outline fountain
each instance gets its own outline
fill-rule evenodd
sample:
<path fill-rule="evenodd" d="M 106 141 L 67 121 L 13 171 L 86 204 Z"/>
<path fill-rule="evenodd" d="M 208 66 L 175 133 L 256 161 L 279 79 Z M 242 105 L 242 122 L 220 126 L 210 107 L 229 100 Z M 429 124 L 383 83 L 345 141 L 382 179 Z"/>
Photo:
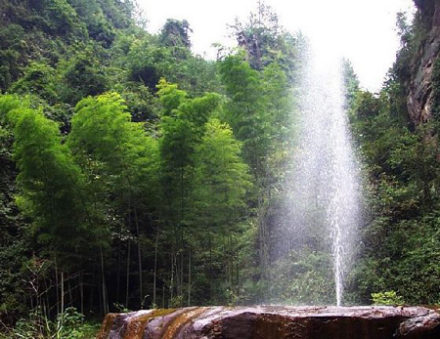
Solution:
<path fill-rule="evenodd" d="M 344 279 L 350 269 L 355 252 L 354 244 L 357 240 L 357 232 L 359 221 L 359 205 L 361 189 L 357 164 L 353 154 L 347 116 L 345 109 L 342 69 L 342 60 L 325 54 L 309 52 L 305 54 L 304 70 L 302 76 L 297 151 L 292 159 L 293 170 L 289 180 L 290 192 L 287 207 L 290 211 L 288 215 L 294 221 L 291 225 L 293 233 L 319 234 L 329 235 L 321 239 L 321 247 L 332 253 L 336 300 L 338 307 L 343 303 Z M 297 241 L 296 246 L 305 246 Z M 311 211 L 310 206 L 315 206 Z M 318 213 L 318 217 L 312 215 Z"/>
<path fill-rule="evenodd" d="M 318 288 L 326 290 L 318 295 L 314 294 L 301 298 L 291 295 L 288 302 L 292 304 L 333 305 L 341 306 L 344 300 L 344 285 L 353 263 L 359 242 L 358 231 L 360 220 L 362 189 L 359 177 L 359 165 L 354 154 L 346 109 L 342 59 L 335 54 L 321 52 L 316 54 L 309 46 L 303 53 L 298 108 L 294 116 L 294 131 L 290 163 L 284 183 L 284 202 L 275 224 L 275 232 L 280 234 L 272 244 L 276 259 L 275 264 L 293 268 L 296 260 L 304 257 L 307 263 L 309 253 L 319 253 L 326 261 L 325 269 L 312 268 L 320 275 L 322 281 L 330 281 L 333 275 L 333 284 L 328 282 Z M 275 294 L 289 295 L 292 283 L 283 285 Z M 292 281 L 299 275 L 291 272 Z M 276 295 L 270 295 L 278 303 Z M 311 266 L 317 266 L 309 262 Z"/>

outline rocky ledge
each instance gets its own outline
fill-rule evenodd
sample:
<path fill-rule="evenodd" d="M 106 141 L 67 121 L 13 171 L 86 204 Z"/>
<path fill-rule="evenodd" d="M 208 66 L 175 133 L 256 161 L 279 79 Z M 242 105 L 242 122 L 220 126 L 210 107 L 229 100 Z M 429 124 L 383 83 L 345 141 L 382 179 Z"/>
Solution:
<path fill-rule="evenodd" d="M 157 310 L 140 311 L 126 314 L 108 314 L 105 318 L 98 339 L 230 339 L 355 339 L 389 339 L 393 338 L 428 339 L 440 339 L 440 313 L 431 309 L 420 307 L 356 307 L 352 308 L 338 307 L 295 307 L 273 306 L 257 306 L 255 307 L 195 307 L 179 309 Z"/>
<path fill-rule="evenodd" d="M 410 67 L 411 79 L 409 83 L 409 90 L 407 98 L 407 104 L 409 115 L 412 122 L 415 126 L 428 121 L 432 118 L 432 108 L 434 92 L 433 91 L 433 78 L 434 66 L 439 57 L 440 49 L 440 1 L 436 0 L 414 0 L 420 12 L 420 19 L 423 23 L 424 29 L 426 29 L 426 37 L 420 43 L 418 50 L 411 63 Z"/>

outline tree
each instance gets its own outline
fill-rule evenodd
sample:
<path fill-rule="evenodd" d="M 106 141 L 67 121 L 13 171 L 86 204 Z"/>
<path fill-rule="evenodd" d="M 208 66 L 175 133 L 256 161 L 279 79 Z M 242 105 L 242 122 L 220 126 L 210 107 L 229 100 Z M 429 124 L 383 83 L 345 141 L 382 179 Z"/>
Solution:
<path fill-rule="evenodd" d="M 209 118 L 219 107 L 221 100 L 220 95 L 209 93 L 200 98 L 188 99 L 186 93 L 178 89 L 176 85 L 168 83 L 164 79 L 160 82 L 158 94 L 164 108 L 161 126 L 162 138 L 160 144 L 160 150 L 162 162 L 161 167 L 161 179 L 164 201 L 162 214 L 167 216 L 167 222 L 174 241 L 171 255 L 176 264 L 171 270 L 170 294 L 171 300 L 174 296 L 174 288 L 177 287 L 177 296 L 183 304 L 183 285 L 184 249 L 186 245 L 185 235 L 189 217 L 192 207 L 192 195 L 194 180 L 194 157 L 197 146 L 201 141 L 205 132 L 205 125 Z M 178 284 L 174 287 L 174 277 Z"/>
<path fill-rule="evenodd" d="M 31 63 L 26 69 L 23 76 L 11 86 L 11 92 L 19 94 L 26 94 L 24 93 L 34 94 L 39 96 L 50 104 L 55 103 L 58 99 L 58 95 L 56 87 L 56 71 L 51 67 L 45 64 Z"/>
<path fill-rule="evenodd" d="M 277 38 L 280 31 L 280 27 L 278 23 L 278 17 L 264 1 L 259 1 L 258 4 L 257 13 L 251 13 L 247 23 L 243 24 L 236 20 L 235 25 L 231 26 L 238 43 L 247 53 L 249 63 L 253 68 L 261 70 L 266 65 L 267 59 L 277 43 Z"/>
<path fill-rule="evenodd" d="M 12 152 L 13 136 L 12 126 L 8 123 L 7 115 L 12 110 L 18 109 L 21 107 L 27 107 L 28 103 L 26 99 L 10 95 L 0 96 L 0 226 L 0 260 L 8 265 L 3 265 L 0 271 L 0 316 L 1 321 L 7 324 L 11 323 L 24 312 L 26 312 L 27 304 L 27 296 L 23 295 L 23 290 L 26 286 L 25 282 L 26 278 L 21 269 L 26 257 L 29 244 L 24 234 L 27 225 L 23 223 L 20 212 L 15 203 L 14 198 L 16 191 L 15 179 L 17 174 L 17 169 L 13 160 Z"/>
<path fill-rule="evenodd" d="M 80 257 L 87 248 L 97 241 L 94 225 L 86 228 L 88 218 L 86 197 L 84 189 L 84 177 L 80 169 L 75 163 L 71 153 L 66 145 L 62 144 L 57 124 L 45 118 L 41 110 L 37 110 L 26 107 L 18 107 L 9 111 L 8 118 L 13 127 L 14 136 L 13 155 L 18 167 L 17 185 L 20 193 L 16 198 L 16 202 L 25 215 L 29 216 L 32 220 L 32 231 L 36 236 L 39 242 L 49 248 L 51 252 L 51 258 L 55 263 L 55 271 L 61 270 L 61 278 L 60 313 L 64 312 L 64 273 L 74 271 L 77 267 L 76 257 Z M 40 303 L 37 295 L 37 305 Z"/>
<path fill-rule="evenodd" d="M 0 70 L 0 89 L 5 90 L 19 77 L 20 71 L 20 66 L 23 66 L 25 52 L 27 48 L 26 44 L 23 43 L 23 39 L 25 35 L 25 31 L 22 26 L 15 24 L 10 24 L 0 29 L 0 59 L 1 63 Z"/>
<path fill-rule="evenodd" d="M 192 30 L 190 29 L 189 24 L 187 20 L 183 20 L 181 21 L 173 19 L 167 19 L 167 20 L 160 34 L 160 42 L 166 46 L 175 48 L 178 47 L 190 48 L 191 44 L 189 34 Z"/>
<path fill-rule="evenodd" d="M 107 88 L 107 80 L 101 66 L 96 54 L 92 46 L 87 46 L 84 51 L 77 53 L 74 57 L 67 61 L 63 66 L 62 78 L 63 86 L 61 90 L 61 95 L 63 100 L 73 105 L 86 96 L 102 94 Z"/>
<path fill-rule="evenodd" d="M 236 39 L 238 44 L 246 53 L 247 60 L 252 68 L 257 70 L 261 70 L 266 66 L 274 62 L 282 66 L 290 80 L 294 80 L 297 67 L 299 51 L 298 50 L 298 41 L 301 37 L 297 37 L 285 31 L 279 23 L 277 14 L 267 5 L 265 1 L 259 0 L 257 6 L 256 12 L 251 12 L 248 21 L 243 23 L 237 19 L 233 26 L 231 24 L 232 36 Z"/>
<path fill-rule="evenodd" d="M 217 119 L 213 118 L 206 123 L 206 131 L 200 143 L 196 148 L 195 159 L 195 178 L 193 199 L 192 224 L 198 226 L 195 233 L 203 232 L 203 238 L 194 234 L 194 238 L 199 238 L 203 247 L 208 246 L 210 254 L 217 247 L 216 252 L 224 252 L 217 260 L 223 263 L 221 272 L 226 280 L 226 288 L 238 294 L 239 285 L 238 274 L 237 235 L 239 231 L 237 224 L 247 207 L 246 203 L 248 194 L 252 186 L 249 169 L 241 157 L 241 144 L 234 138 L 232 130 L 226 123 L 222 123 Z M 212 293 L 214 278 L 221 280 L 222 277 L 216 277 L 213 268 L 212 253 L 209 257 L 209 270 L 205 273 L 208 277 L 211 298 L 216 298 Z M 229 300 L 222 300 L 223 303 Z"/>
<path fill-rule="evenodd" d="M 239 53 L 225 58 L 220 65 L 220 72 L 229 100 L 226 105 L 225 120 L 231 125 L 238 140 L 243 141 L 243 155 L 251 170 L 256 188 L 256 210 L 259 228 L 258 240 L 260 273 L 262 280 L 267 282 L 270 278 L 269 268 L 270 254 L 270 229 L 268 222 L 271 212 L 272 194 L 279 177 L 282 177 L 282 171 L 278 172 L 277 164 L 281 169 L 289 147 L 289 136 L 293 134 L 293 125 L 290 117 L 293 107 L 287 77 L 275 63 L 267 66 L 261 73 L 254 69 L 244 60 L 243 55 Z"/>
<path fill-rule="evenodd" d="M 150 196 L 154 191 L 154 178 L 155 154 L 156 150 L 155 141 L 147 136 L 139 123 L 133 123 L 122 98 L 117 93 L 110 93 L 94 98 L 90 97 L 79 102 L 76 108 L 76 112 L 72 120 L 72 131 L 69 135 L 67 144 L 71 147 L 80 165 L 86 169 L 96 212 L 99 222 L 104 224 L 108 214 L 112 215 L 112 208 L 121 211 L 122 215 L 113 215 L 113 217 L 126 219 L 128 233 L 132 232 L 132 218 L 134 222 L 137 243 L 137 253 L 139 284 L 139 304 L 142 308 L 144 298 L 143 289 L 143 278 L 141 244 L 141 229 L 139 211 L 141 204 L 147 202 L 154 206 L 154 197 Z M 127 256 L 130 256 L 130 245 L 131 241 L 129 236 Z M 127 282 L 127 295 L 129 286 Z M 127 281 L 129 277 L 128 271 Z"/>

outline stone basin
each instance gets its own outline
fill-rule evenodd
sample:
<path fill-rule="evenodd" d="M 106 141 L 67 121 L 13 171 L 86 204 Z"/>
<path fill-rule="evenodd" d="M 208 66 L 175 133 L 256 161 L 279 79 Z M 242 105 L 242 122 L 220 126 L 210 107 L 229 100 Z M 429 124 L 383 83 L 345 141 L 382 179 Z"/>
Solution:
<path fill-rule="evenodd" d="M 148 310 L 122 314 L 108 314 L 105 318 L 98 339 L 237 339 L 376 339 L 406 338 L 411 339 L 440 339 L 440 314 L 437 310 L 421 307 L 300 307 L 278 306 L 257 306 L 253 307 L 194 307 L 178 309 Z"/>

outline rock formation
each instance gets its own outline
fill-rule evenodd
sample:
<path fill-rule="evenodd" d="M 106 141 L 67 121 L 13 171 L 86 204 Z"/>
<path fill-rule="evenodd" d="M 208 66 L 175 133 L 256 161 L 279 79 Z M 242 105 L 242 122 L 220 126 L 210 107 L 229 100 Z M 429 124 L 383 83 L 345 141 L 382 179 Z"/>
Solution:
<path fill-rule="evenodd" d="M 415 2 L 420 12 L 420 19 L 419 29 L 426 30 L 426 36 L 421 43 L 411 64 L 411 79 L 409 85 L 407 100 L 408 111 L 411 121 L 415 125 L 428 121 L 432 116 L 432 105 L 433 99 L 432 78 L 435 62 L 438 58 L 440 50 L 440 2 L 435 0 L 416 0 Z"/>
<path fill-rule="evenodd" d="M 110 314 L 106 316 L 98 339 L 255 339 L 389 339 L 394 338 L 421 339 L 440 339 L 440 313 L 434 310 L 420 307 L 357 307 L 353 308 L 323 307 L 293 307 L 271 306 L 258 306 L 256 307 L 195 307 L 171 310 L 156 310 L 142 311 L 124 314 Z"/>

